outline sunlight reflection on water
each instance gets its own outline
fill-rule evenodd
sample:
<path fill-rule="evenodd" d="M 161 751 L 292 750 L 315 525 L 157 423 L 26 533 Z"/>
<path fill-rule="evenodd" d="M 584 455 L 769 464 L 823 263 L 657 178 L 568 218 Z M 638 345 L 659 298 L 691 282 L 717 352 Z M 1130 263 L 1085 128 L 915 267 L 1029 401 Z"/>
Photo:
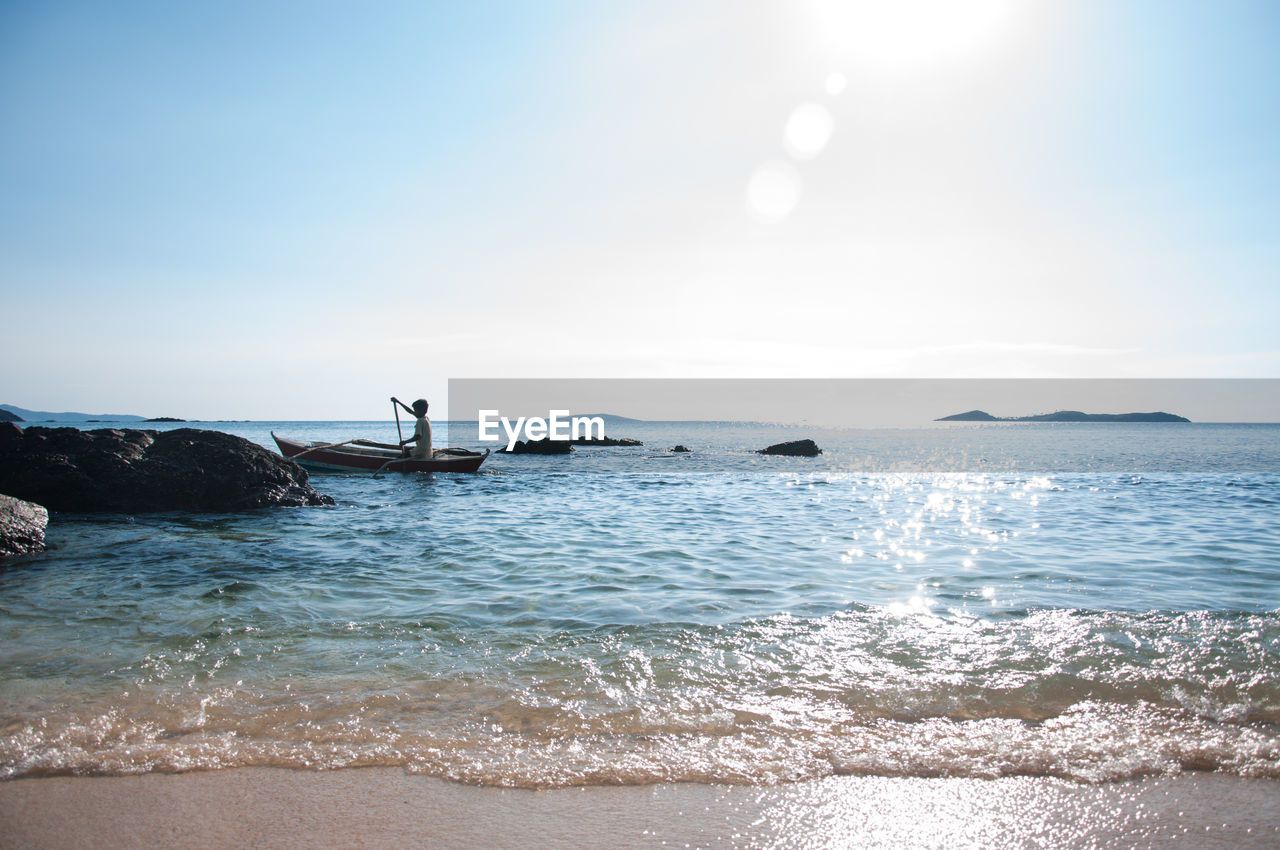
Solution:
<path fill-rule="evenodd" d="M 566 459 L 500 458 L 479 475 L 315 477 L 336 507 L 216 516 L 59 517 L 50 530 L 55 550 L 1 571 L 0 768 L 7 775 L 76 771 L 108 773 L 256 764 L 303 767 L 393 764 L 470 782 L 536 786 L 676 780 L 763 783 L 833 774 L 996 776 L 1028 774 L 1098 780 L 1210 767 L 1249 776 L 1280 776 L 1280 541 L 1272 528 L 1280 481 L 1276 473 L 852 473 L 839 467 L 878 435 L 851 431 L 842 444 L 827 435 L 822 459 L 763 459 L 732 442 L 756 437 L 653 425 L 659 441 L 695 443 L 694 456 L 643 472 L 643 449 L 587 449 Z M 1041 451 L 1041 441 L 1014 433 L 1002 449 L 1016 458 Z M 931 452 L 930 433 L 897 435 Z"/>

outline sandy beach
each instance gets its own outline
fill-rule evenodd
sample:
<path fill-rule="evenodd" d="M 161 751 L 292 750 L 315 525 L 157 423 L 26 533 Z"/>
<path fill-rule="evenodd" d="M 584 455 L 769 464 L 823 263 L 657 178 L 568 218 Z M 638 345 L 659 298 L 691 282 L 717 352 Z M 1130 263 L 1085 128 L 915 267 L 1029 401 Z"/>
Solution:
<path fill-rule="evenodd" d="M 602 847 L 1147 847 L 1272 847 L 1280 843 L 1280 782 L 1207 774 L 1189 774 L 1096 785 L 1025 776 L 995 780 L 928 778 L 840 777 L 767 787 L 685 784 L 530 791 L 466 786 L 385 768 L 311 772 L 263 767 L 169 775 L 37 778 L 0 783 L 0 845 L 13 848 L 120 847 Z"/>

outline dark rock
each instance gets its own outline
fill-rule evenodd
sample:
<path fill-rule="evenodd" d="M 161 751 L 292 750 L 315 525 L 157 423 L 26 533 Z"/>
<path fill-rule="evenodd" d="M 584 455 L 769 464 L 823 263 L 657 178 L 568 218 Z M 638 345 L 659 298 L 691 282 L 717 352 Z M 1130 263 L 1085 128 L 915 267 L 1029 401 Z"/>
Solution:
<path fill-rule="evenodd" d="M 0 422 L 0 451 L 5 446 L 16 441 L 20 443 L 23 433 L 22 427 L 12 422 Z"/>
<path fill-rule="evenodd" d="M 821 453 L 815 442 L 811 439 L 802 439 L 804 440 L 793 441 L 772 445 L 756 452 L 762 454 L 813 457 Z"/>
<path fill-rule="evenodd" d="M 43 506 L 4 495 L 0 495 L 0 557 L 34 554 L 45 550 L 45 529 L 48 519 L 48 512 Z"/>
<path fill-rule="evenodd" d="M 131 513 L 174 510 L 224 512 L 271 506 L 305 506 L 333 504 L 332 499 L 312 489 L 305 471 L 295 463 L 242 438 L 220 432 L 185 428 L 166 432 L 128 429 L 79 430 L 74 428 L 31 427 L 18 440 L 0 438 L 0 491 L 39 503 L 54 511 L 110 511 Z"/>
<path fill-rule="evenodd" d="M 605 437 L 593 438 L 585 437 L 571 440 L 571 445 L 586 446 L 617 446 L 634 447 L 643 445 L 642 441 L 630 438 L 621 438 Z"/>
<path fill-rule="evenodd" d="M 681 444 L 674 447 L 669 451 L 679 453 L 686 453 L 691 451 L 689 448 Z"/>
<path fill-rule="evenodd" d="M 499 453 L 524 454 L 553 455 L 567 454 L 573 451 L 572 442 L 567 440 L 557 440 L 544 439 L 540 440 L 517 441 L 511 449 L 501 449 Z"/>

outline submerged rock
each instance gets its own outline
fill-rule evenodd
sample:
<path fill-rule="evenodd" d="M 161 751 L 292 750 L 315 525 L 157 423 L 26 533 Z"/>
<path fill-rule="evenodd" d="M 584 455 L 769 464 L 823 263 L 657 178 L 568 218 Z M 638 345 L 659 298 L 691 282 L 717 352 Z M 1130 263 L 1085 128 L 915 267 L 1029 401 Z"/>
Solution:
<path fill-rule="evenodd" d="M 37 504 L 0 494 L 0 557 L 34 554 L 45 550 L 45 530 L 49 515 L 45 508 Z"/>
<path fill-rule="evenodd" d="M 676 453 L 686 453 L 691 452 L 691 449 L 681 444 L 674 447 L 669 451 Z"/>
<path fill-rule="evenodd" d="M 511 449 L 501 449 L 499 453 L 553 455 L 567 454 L 573 451 L 571 440 L 558 440 L 542 439 L 540 440 L 517 441 Z"/>
<path fill-rule="evenodd" d="M 185 428 L 169 431 L 110 429 L 83 431 L 78 429 L 33 427 L 17 434 L 0 434 L 0 491 L 41 504 L 51 510 L 81 512 L 107 511 L 133 513 L 175 510 L 221 512 L 272 506 L 313 506 L 334 503 L 311 487 L 306 472 L 299 465 L 243 438 L 220 432 Z"/>
<path fill-rule="evenodd" d="M 811 439 L 796 440 L 772 445 L 756 452 L 762 454 L 813 457 L 821 453 L 815 442 Z"/>

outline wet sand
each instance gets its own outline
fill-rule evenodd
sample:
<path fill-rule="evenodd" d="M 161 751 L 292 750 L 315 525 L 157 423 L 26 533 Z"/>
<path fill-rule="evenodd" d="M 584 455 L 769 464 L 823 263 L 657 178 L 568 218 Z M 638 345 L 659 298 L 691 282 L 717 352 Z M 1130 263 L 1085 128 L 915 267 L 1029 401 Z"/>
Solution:
<path fill-rule="evenodd" d="M 982 780 L 931 778 L 840 777 L 769 787 L 686 784 L 531 791 L 464 786 L 384 767 L 314 772 L 263 767 L 172 775 L 22 779 L 0 783 L 0 845 L 7 848 L 124 847 L 577 847 L 990 847 L 1272 847 L 1280 845 L 1280 781 L 1193 774 L 1097 785 L 1034 777 Z"/>

